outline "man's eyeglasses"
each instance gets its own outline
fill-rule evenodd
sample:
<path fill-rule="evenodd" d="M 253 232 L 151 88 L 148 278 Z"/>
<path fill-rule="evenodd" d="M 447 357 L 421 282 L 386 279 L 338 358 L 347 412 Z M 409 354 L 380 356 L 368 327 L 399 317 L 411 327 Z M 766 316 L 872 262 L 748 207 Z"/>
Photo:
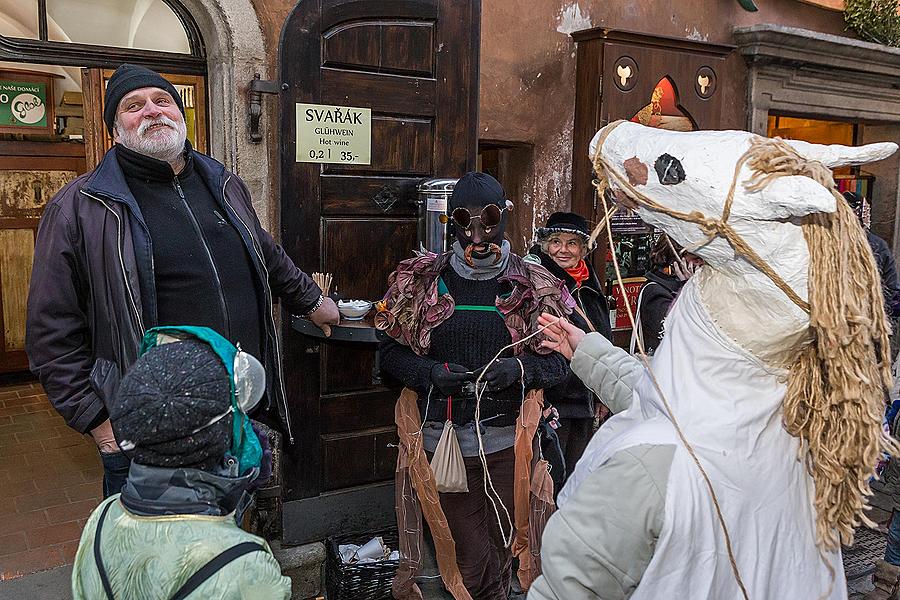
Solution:
<path fill-rule="evenodd" d="M 502 209 L 495 204 L 489 204 L 482 208 L 480 215 L 473 217 L 467 208 L 459 207 L 453 210 L 449 218 L 442 216 L 441 221 L 445 223 L 450 220 L 467 232 L 471 229 L 473 219 L 478 219 L 486 233 L 501 223 L 503 212 L 509 209 L 505 207 Z"/>

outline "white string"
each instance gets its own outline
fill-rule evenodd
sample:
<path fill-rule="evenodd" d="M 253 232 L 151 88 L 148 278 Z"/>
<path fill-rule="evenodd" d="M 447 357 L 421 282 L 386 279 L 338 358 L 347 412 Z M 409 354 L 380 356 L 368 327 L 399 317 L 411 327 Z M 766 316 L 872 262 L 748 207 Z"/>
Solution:
<path fill-rule="evenodd" d="M 475 382 L 475 393 L 476 399 L 475 418 L 476 432 L 479 448 L 479 456 L 483 469 L 483 479 L 485 493 L 492 504 L 500 531 L 501 536 L 504 541 L 504 547 L 510 547 L 515 531 L 514 525 L 507 508 L 495 489 L 488 470 L 486 456 L 484 452 L 480 421 L 480 407 L 482 395 L 487 386 L 487 382 L 479 388 L 482 378 L 487 371 L 497 360 L 503 352 L 536 336 L 556 323 L 552 323 L 541 327 L 536 331 L 522 339 L 505 346 L 491 359 L 481 371 Z M 506 536 L 497 505 L 490 493 L 492 491 L 503 510 L 510 529 L 509 537 Z M 516 358 L 519 363 L 521 372 L 521 381 L 524 405 L 525 386 L 524 377 L 524 367 L 520 359 Z"/>

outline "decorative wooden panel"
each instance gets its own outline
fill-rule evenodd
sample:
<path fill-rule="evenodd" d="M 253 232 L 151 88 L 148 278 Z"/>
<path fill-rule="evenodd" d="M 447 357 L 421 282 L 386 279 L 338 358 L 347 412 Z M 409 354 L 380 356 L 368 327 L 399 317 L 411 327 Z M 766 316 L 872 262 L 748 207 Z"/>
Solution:
<path fill-rule="evenodd" d="M 323 210 L 324 215 L 339 215 L 406 216 L 415 217 L 418 211 L 417 204 L 416 181 L 408 178 L 396 177 L 349 177 L 323 175 L 321 179 Z"/>
<path fill-rule="evenodd" d="M 372 165 L 327 165 L 324 172 L 328 174 L 336 173 L 377 171 L 383 174 L 397 175 L 401 174 L 418 175 L 426 175 L 432 171 L 432 155 L 433 137 L 431 120 L 422 119 L 379 116 L 372 119 Z"/>
<path fill-rule="evenodd" d="M 321 427 L 325 433 L 338 433 L 363 429 L 369 427 L 390 426 L 394 421 L 394 407 L 397 397 L 396 392 L 389 390 L 372 390 L 362 394 L 339 394 L 323 395 L 322 400 Z M 366 407 L 360 411 L 360 406 Z"/>
<path fill-rule="evenodd" d="M 323 34 L 323 66 L 408 75 L 430 76 L 433 71 L 433 42 L 434 24 L 426 22 L 407 22 L 387 23 L 370 21 L 342 24 Z"/>
<path fill-rule="evenodd" d="M 32 229 L 0 229 L 0 296 L 2 296 L 2 312 L 4 331 L 4 352 L 24 350 L 26 305 L 34 251 L 34 233 Z"/>
<path fill-rule="evenodd" d="M 334 489 L 378 481 L 391 476 L 396 464 L 396 448 L 389 447 L 389 444 L 397 445 L 397 436 L 394 427 L 384 427 L 360 433 L 340 434 L 330 434 L 323 436 L 324 448 L 326 489 Z"/>
<path fill-rule="evenodd" d="M 334 283 L 344 298 L 375 300 L 381 298 L 387 288 L 387 276 L 401 259 L 410 257 L 416 244 L 417 222 L 411 220 L 387 219 L 383 220 L 361 219 L 327 218 L 324 222 L 323 239 L 324 245 L 323 262 L 327 271 L 335 274 Z"/>
<path fill-rule="evenodd" d="M 77 176 L 76 171 L 61 171 L 57 170 L 39 171 L 8 170 L 0 172 L 0 218 L 39 218 L 46 203 L 67 183 Z"/>
<path fill-rule="evenodd" d="M 360 106 L 369 106 L 373 112 L 398 113 L 410 116 L 429 117 L 435 113 L 436 82 L 431 79 L 425 79 L 343 71 L 323 68 L 321 84 L 322 90 L 320 103 L 325 104 Z M 359 98 L 358 103 L 354 104 L 354 98 Z"/>
<path fill-rule="evenodd" d="M 323 393 L 328 394 L 371 389 L 373 382 L 373 376 L 375 361 L 375 349 L 357 344 L 348 344 L 330 343 L 322 351 L 323 363 L 327 365 L 340 365 L 340 368 L 328 368 L 324 369 Z"/>

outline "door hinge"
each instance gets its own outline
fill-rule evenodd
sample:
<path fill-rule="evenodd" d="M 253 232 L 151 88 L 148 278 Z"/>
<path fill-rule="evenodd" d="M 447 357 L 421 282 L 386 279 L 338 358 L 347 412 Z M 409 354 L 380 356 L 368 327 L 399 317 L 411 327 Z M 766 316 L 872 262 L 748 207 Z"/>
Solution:
<path fill-rule="evenodd" d="M 282 84 L 276 81 L 268 80 L 260 80 L 260 73 L 255 73 L 254 78 L 250 83 L 248 89 L 249 102 L 248 107 L 248 127 L 249 141 L 252 143 L 260 143 L 263 138 L 262 132 L 260 130 L 260 122 L 262 114 L 262 94 L 270 94 L 277 95 L 283 90 L 288 89 L 288 84 Z"/>

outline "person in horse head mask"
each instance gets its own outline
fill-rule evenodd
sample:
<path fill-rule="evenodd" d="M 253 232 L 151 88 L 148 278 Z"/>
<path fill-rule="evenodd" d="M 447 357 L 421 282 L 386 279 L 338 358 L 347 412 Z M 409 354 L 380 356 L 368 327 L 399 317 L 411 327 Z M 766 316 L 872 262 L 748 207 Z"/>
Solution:
<path fill-rule="evenodd" d="M 506 600 L 510 589 L 512 553 L 505 540 L 512 529 L 503 509 L 514 515 L 514 478 L 516 423 L 526 393 L 559 383 L 567 375 L 567 365 L 562 356 L 541 350 L 537 336 L 503 349 L 537 331 L 536 319 L 544 306 L 556 314 L 569 314 L 574 303 L 562 283 L 539 265 L 529 264 L 513 253 L 503 235 L 511 207 L 499 183 L 488 174 L 472 172 L 462 177 L 453 189 L 447 218 L 456 238 L 450 251 L 440 254 L 425 253 L 401 262 L 389 279 L 390 288 L 379 306 L 376 325 L 390 336 L 381 346 L 380 363 L 382 372 L 398 380 L 418 396 L 418 416 L 422 422 L 422 446 L 432 460 L 440 503 L 454 541 L 458 570 L 471 597 L 483 600 Z M 460 469 L 456 486 L 446 485 L 436 464 L 444 449 L 458 445 Z M 411 586 L 410 578 L 394 584 L 395 593 Z M 478 395 L 472 384 L 482 372 Z M 479 410 L 480 440 L 476 430 L 476 406 Z M 401 432 L 401 455 L 407 450 Z M 485 465 L 492 485 L 486 486 Z M 442 446 L 448 436 L 455 440 Z"/>

